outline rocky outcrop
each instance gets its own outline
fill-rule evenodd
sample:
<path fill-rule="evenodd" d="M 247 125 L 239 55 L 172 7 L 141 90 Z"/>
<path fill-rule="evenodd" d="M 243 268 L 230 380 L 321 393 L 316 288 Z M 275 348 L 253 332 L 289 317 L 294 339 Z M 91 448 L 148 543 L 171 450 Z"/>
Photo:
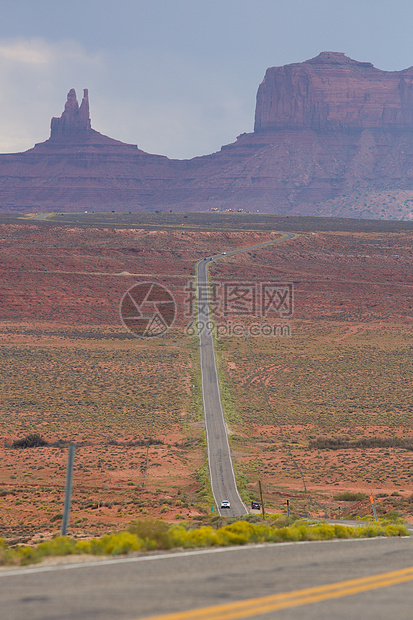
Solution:
<path fill-rule="evenodd" d="M 89 114 L 89 109 L 88 90 L 84 89 L 84 93 L 80 108 L 77 100 L 75 90 L 71 89 L 68 94 L 64 110 L 60 118 L 52 118 L 51 123 L 51 133 L 50 138 L 56 140 L 77 140 L 81 141 L 87 133 L 91 131 L 91 122 Z"/>
<path fill-rule="evenodd" d="M 330 52 L 323 52 L 315 58 L 302 63 L 269 68 L 258 90 L 254 132 L 288 129 L 339 130 L 388 129 L 393 130 L 413 130 L 413 67 L 402 71 L 392 72 L 381 71 L 368 62 L 358 62 L 349 58 L 342 53 Z"/>
<path fill-rule="evenodd" d="M 254 133 L 240 135 L 234 143 L 224 146 L 219 153 L 182 161 L 146 153 L 134 145 L 122 143 L 99 133 L 91 127 L 87 89 L 79 106 L 74 89 L 70 91 L 61 117 L 52 119 L 50 138 L 26 152 L 0 156 L 0 211 L 77 211 L 85 209 L 126 211 L 167 209 L 171 210 L 239 209 L 273 213 L 413 220 L 413 68 L 395 72 L 380 71 L 368 63 L 357 62 L 340 53 L 324 52 L 315 58 L 302 63 L 269 69 L 258 91 Z"/>
<path fill-rule="evenodd" d="M 34 149 L 31 149 L 25 153 L 35 154 L 49 152 L 54 154 L 67 151 L 72 153 L 74 148 L 80 153 L 84 147 L 116 147 L 119 153 L 119 146 L 124 152 L 136 151 L 138 146 L 127 144 L 104 135 L 91 128 L 88 89 L 84 89 L 80 107 L 77 100 L 75 89 L 71 89 L 67 95 L 67 99 L 62 116 L 51 118 L 51 127 L 49 139 L 44 142 L 35 145 Z"/>

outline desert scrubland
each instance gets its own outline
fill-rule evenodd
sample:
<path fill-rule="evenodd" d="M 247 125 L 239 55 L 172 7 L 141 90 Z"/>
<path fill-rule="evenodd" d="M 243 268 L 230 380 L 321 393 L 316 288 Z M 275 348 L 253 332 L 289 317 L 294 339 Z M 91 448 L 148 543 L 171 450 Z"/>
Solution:
<path fill-rule="evenodd" d="M 278 238 L 280 229 L 293 229 L 300 237 L 269 247 L 220 259 L 210 268 L 211 284 L 278 282 L 294 283 L 294 309 L 290 317 L 273 314 L 226 315 L 225 320 L 247 326 L 272 324 L 287 325 L 290 335 L 218 336 L 216 342 L 223 396 L 237 476 L 245 500 L 258 499 L 258 480 L 262 481 L 268 510 L 284 512 L 287 498 L 296 514 L 324 515 L 369 513 L 368 496 L 373 493 L 379 514 L 397 511 L 410 521 L 413 517 L 412 322 L 413 226 L 370 222 L 332 221 L 302 218 L 279 220 L 233 213 L 213 220 L 213 214 L 141 216 L 57 216 L 45 221 L 4 217 L 0 223 L 2 278 L 0 313 L 2 376 L 0 400 L 0 534 L 10 540 L 39 540 L 60 530 L 68 441 L 77 443 L 70 531 L 78 535 L 93 535 L 120 528 L 135 518 L 147 515 L 172 521 L 203 519 L 210 511 L 211 496 L 208 488 L 197 338 L 185 329 L 191 318 L 188 297 L 197 259 Z M 168 287 L 177 303 L 176 321 L 165 337 L 140 340 L 130 335 L 120 322 L 119 305 L 125 291 L 138 281 L 153 281 Z M 48 445 L 16 449 L 12 443 L 38 433 Z"/>

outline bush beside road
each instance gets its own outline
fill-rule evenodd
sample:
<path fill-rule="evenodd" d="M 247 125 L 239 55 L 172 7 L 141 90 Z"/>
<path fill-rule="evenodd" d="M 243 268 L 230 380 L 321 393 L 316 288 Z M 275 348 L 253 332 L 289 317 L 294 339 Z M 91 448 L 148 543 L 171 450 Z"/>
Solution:
<path fill-rule="evenodd" d="M 0 538 L 0 566 L 23 565 L 39 562 L 48 557 L 85 554 L 102 556 L 113 555 L 120 555 L 138 551 L 143 552 L 172 549 L 242 545 L 267 542 L 269 543 L 303 541 L 316 541 L 338 539 L 408 536 L 409 532 L 403 523 L 376 522 L 361 522 L 360 526 L 352 527 L 347 525 L 299 520 L 293 522 L 280 515 L 273 515 L 266 521 L 252 522 L 248 519 L 236 520 L 226 525 L 221 525 L 222 520 L 215 521 L 216 528 L 213 523 L 194 528 L 187 524 L 169 525 L 159 520 L 133 521 L 127 530 L 113 533 L 89 540 L 77 540 L 63 535 L 34 546 L 15 545 L 9 546 Z"/>

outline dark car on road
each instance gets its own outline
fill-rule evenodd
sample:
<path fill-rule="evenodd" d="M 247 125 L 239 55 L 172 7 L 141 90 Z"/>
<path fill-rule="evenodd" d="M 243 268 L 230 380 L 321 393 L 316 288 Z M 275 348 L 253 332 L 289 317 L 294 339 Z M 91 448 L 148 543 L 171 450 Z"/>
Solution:
<path fill-rule="evenodd" d="M 253 501 L 251 503 L 251 509 L 260 510 L 261 508 L 261 506 L 259 502 Z"/>

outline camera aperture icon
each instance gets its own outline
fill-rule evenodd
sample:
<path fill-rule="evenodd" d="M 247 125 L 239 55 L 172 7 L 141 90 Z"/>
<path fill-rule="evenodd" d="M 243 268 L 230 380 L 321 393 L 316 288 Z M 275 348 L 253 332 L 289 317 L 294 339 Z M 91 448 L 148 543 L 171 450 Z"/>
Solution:
<path fill-rule="evenodd" d="M 140 338 L 149 338 L 163 335 L 166 330 L 171 327 L 174 321 L 176 313 L 176 305 L 174 297 L 168 289 L 158 283 L 148 282 L 142 282 L 132 286 L 124 295 L 120 304 L 120 315 L 122 323 L 131 333 Z"/>

